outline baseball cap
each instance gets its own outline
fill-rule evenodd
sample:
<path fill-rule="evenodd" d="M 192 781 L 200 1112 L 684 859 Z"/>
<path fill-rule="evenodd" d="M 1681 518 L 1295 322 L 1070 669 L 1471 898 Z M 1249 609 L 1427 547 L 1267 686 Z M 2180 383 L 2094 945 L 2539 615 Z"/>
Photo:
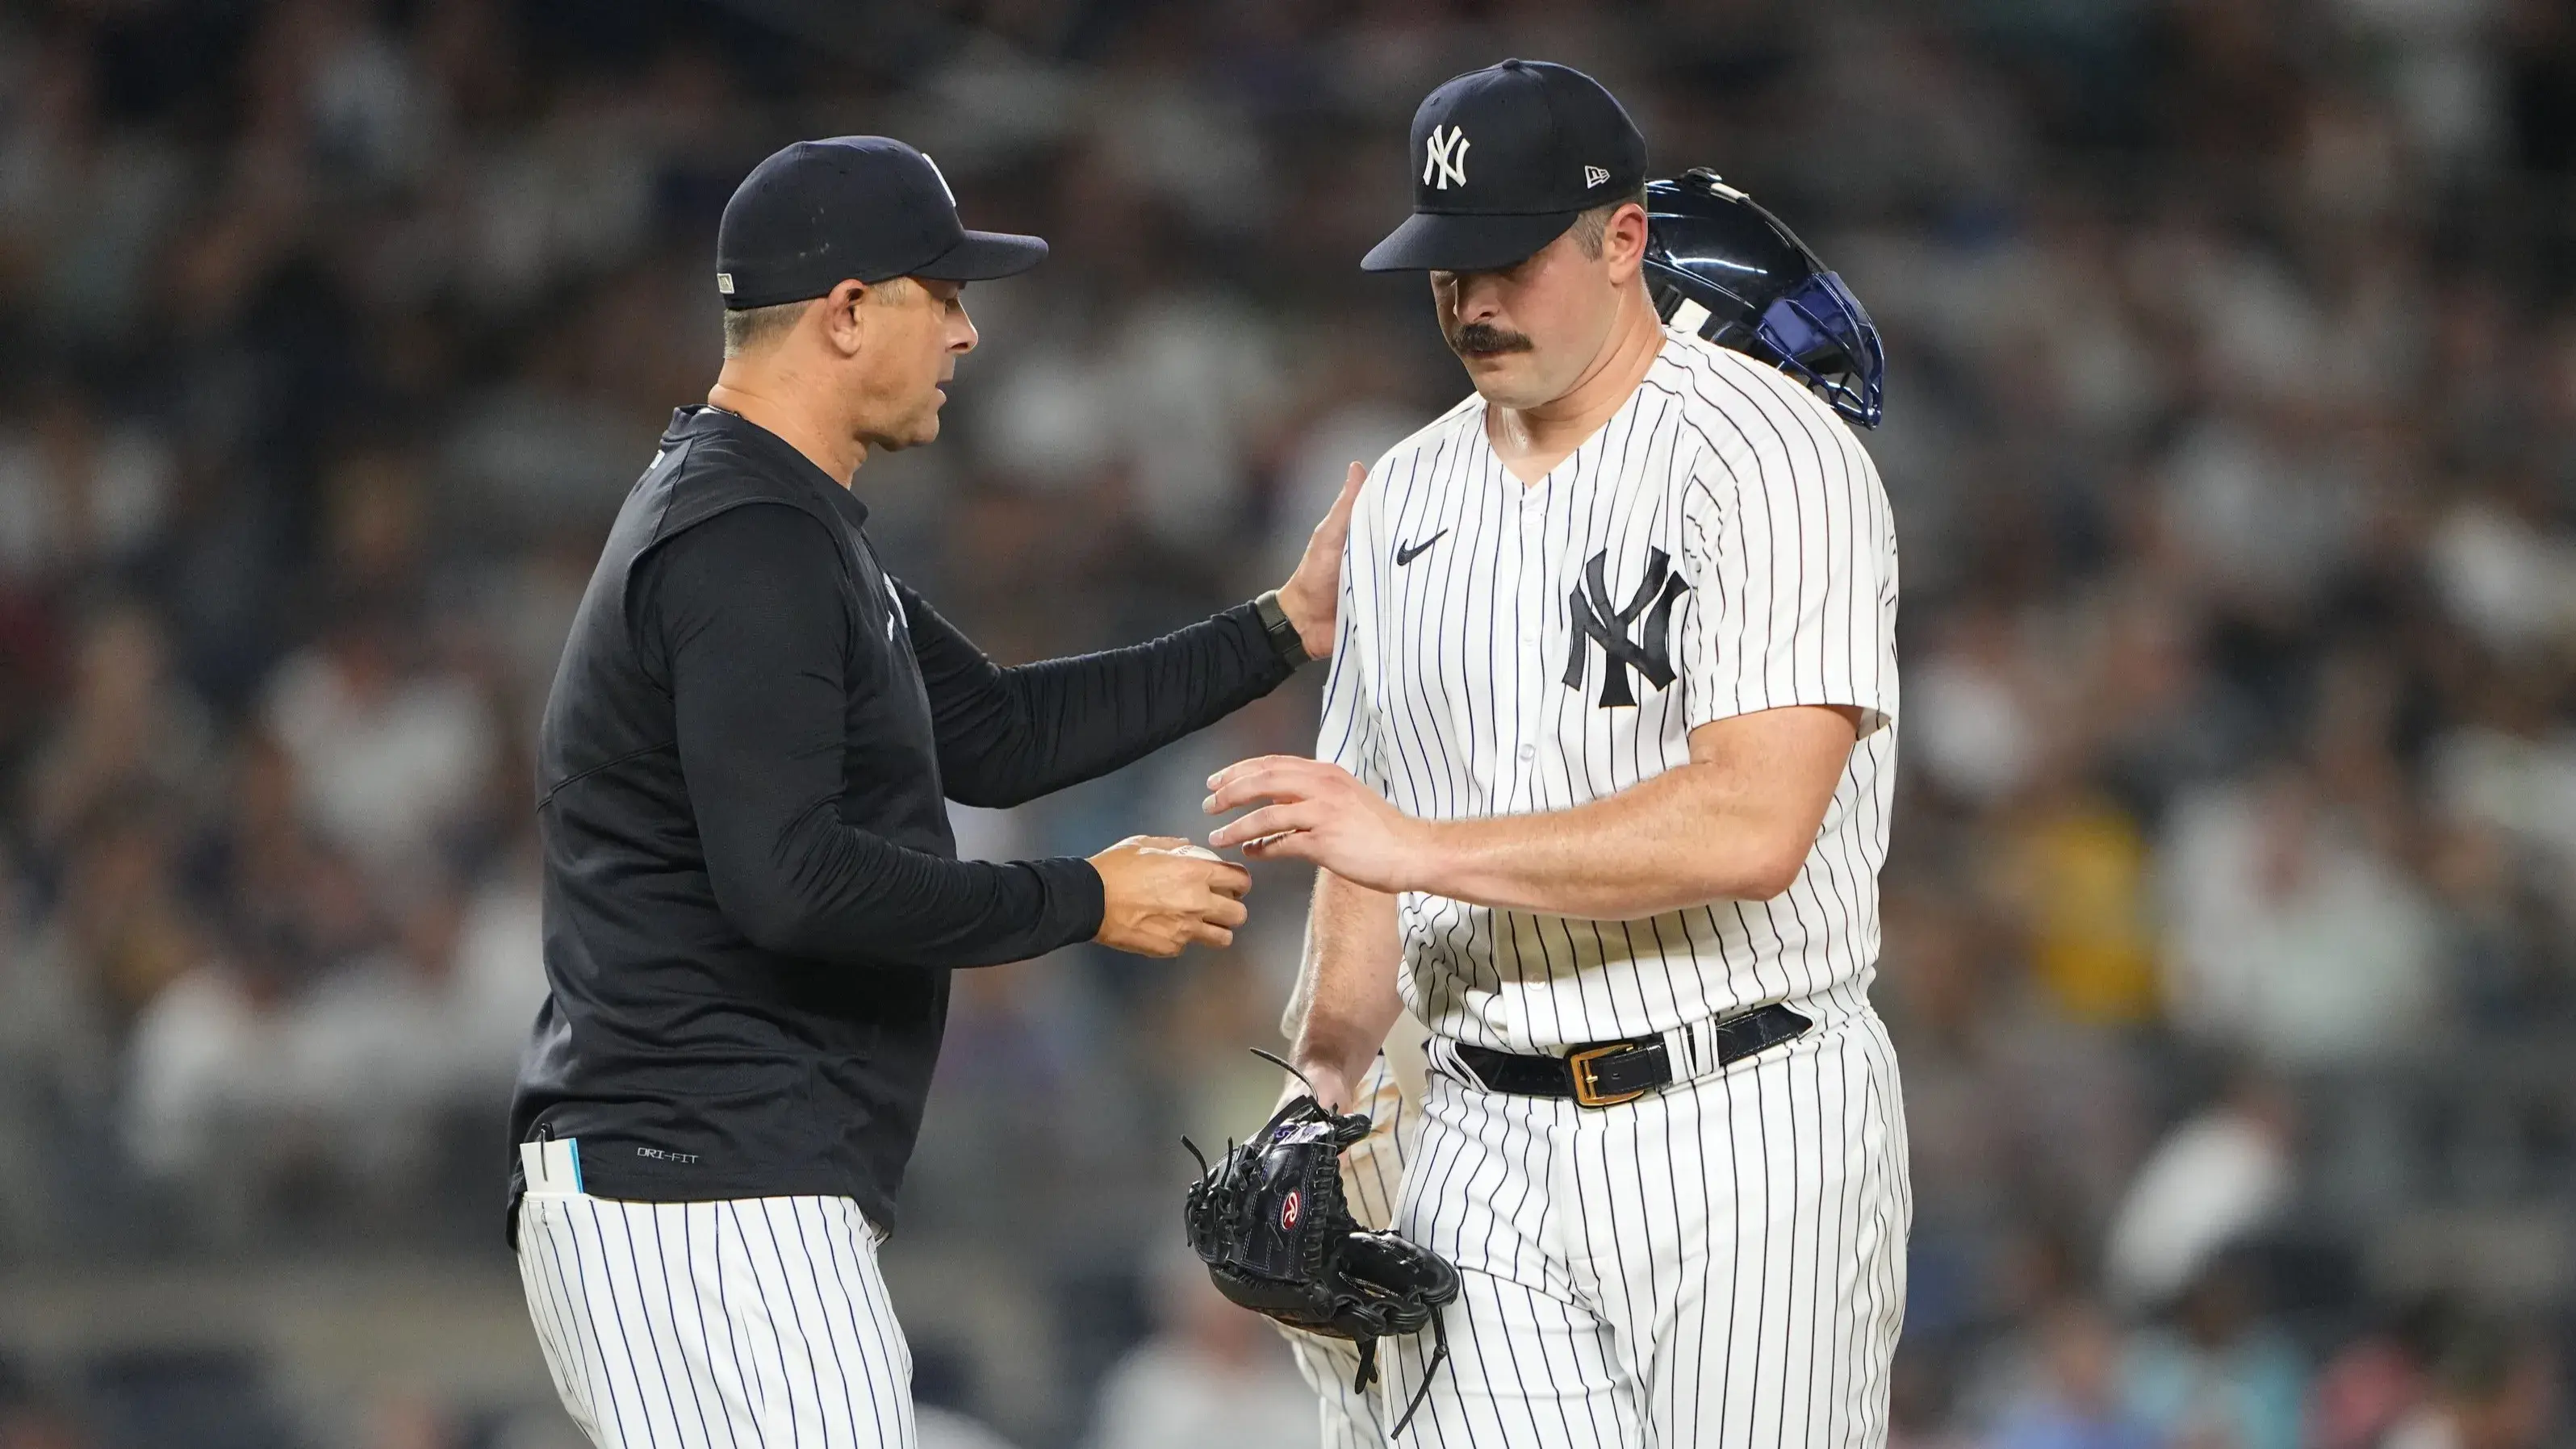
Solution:
<path fill-rule="evenodd" d="M 717 287 L 728 310 L 748 309 L 820 297 L 847 278 L 875 284 L 901 275 L 961 281 L 997 278 L 1026 270 L 1047 256 L 1047 244 L 1037 237 L 967 230 L 959 219 L 953 194 L 931 158 L 900 141 L 875 135 L 794 142 L 763 160 L 738 186 L 721 215 L 717 247 Z"/>
<path fill-rule="evenodd" d="M 1647 175 L 1644 138 L 1616 99 L 1594 79 L 1570 66 L 1509 58 L 1496 65 L 1454 77 L 1433 91 L 1416 111 L 1411 134 L 1415 178 L 1413 215 L 1364 256 L 1362 269 L 1470 271 L 1510 266 L 1535 253 L 1564 232 L 1581 212 L 1634 194 Z"/>

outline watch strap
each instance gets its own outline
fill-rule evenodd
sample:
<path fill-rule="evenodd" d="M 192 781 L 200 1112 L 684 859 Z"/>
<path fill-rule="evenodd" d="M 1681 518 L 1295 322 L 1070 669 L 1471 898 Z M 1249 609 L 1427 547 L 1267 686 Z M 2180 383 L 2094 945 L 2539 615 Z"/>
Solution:
<path fill-rule="evenodd" d="M 1301 635 L 1279 602 L 1276 590 L 1263 592 L 1254 601 L 1256 612 L 1273 647 L 1282 661 L 1293 669 L 1310 661 L 1312 657 L 1304 646 Z"/>

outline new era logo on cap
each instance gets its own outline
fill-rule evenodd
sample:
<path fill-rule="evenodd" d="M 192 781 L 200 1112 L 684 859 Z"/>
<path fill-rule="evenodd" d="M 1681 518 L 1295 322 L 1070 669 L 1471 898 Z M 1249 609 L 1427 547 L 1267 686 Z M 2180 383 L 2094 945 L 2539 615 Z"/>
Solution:
<path fill-rule="evenodd" d="M 1611 178 L 1611 173 L 1605 168 L 1586 164 L 1584 168 L 1584 184 L 1587 189 L 1596 188 L 1607 183 Z"/>

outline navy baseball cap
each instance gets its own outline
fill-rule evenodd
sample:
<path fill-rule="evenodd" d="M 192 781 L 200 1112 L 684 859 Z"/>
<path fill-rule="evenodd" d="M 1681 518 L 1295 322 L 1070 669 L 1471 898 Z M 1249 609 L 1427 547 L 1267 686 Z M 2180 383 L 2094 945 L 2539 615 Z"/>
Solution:
<path fill-rule="evenodd" d="M 1509 59 L 1450 79 L 1432 92 L 1417 110 L 1411 132 L 1415 195 L 1413 215 L 1365 255 L 1364 271 L 1484 270 L 1513 265 L 1549 245 L 1584 211 L 1633 195 L 1646 179 L 1645 139 L 1616 99 L 1595 80 L 1574 68 L 1548 62 Z"/>
<path fill-rule="evenodd" d="M 901 276 L 963 281 L 992 279 L 1023 272 L 1047 256 L 1047 244 L 1037 237 L 966 230 L 958 216 L 954 196 L 932 160 L 905 143 L 885 137 L 853 136 L 793 143 L 766 158 L 739 184 L 722 214 L 717 245 L 717 287 L 728 310 L 755 308 L 820 297 L 847 278 L 873 284 Z"/>

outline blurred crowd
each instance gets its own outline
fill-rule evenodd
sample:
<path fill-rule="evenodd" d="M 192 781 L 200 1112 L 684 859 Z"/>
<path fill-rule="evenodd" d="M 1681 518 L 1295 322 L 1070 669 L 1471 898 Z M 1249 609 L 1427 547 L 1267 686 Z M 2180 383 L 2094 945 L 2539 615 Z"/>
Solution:
<path fill-rule="evenodd" d="M 858 477 L 887 559 L 999 658 L 1026 659 L 1143 637 L 1275 584 L 1339 478 L 1463 392 L 1414 279 L 1362 277 L 1355 258 L 1405 208 L 1405 121 L 1438 79 L 1516 53 L 1591 69 L 1639 116 L 1659 174 L 1711 164 L 1799 226 L 1873 308 L 1891 350 L 1888 423 L 1873 436 L 1904 552 L 1905 760 L 1877 998 L 1901 1045 L 1918 1205 L 1897 1437 L 1923 1449 L 2524 1449 L 2571 1442 L 2562 1389 L 2576 1307 L 2576 169 L 2576 9 L 2559 0 L 1222 0 L 965 0 L 915 7 L 736 0 L 35 0 L 0 16 L 0 1268 L 500 1250 L 501 1104 L 539 994 L 528 746 L 560 641 L 607 521 L 671 408 L 702 397 L 718 356 L 712 224 L 735 179 L 788 138 L 882 130 L 934 154 L 974 224 L 1047 235 L 1046 266 L 966 298 L 983 331 L 935 449 L 871 461 Z M 1260 1119 L 1304 883 L 1265 873 L 1243 945 L 1167 966 L 1084 953 L 966 975 L 896 1243 L 1002 1287 L 984 1310 L 909 1304 L 937 1443 L 1132 1446 L 1312 1444 L 1308 1403 L 1274 1342 L 1171 1263 L 1182 1130 L 1219 1139 Z M 1197 830 L 1196 778 L 1242 753 L 1311 746 L 1314 679 L 1116 778 L 1010 814 L 959 812 L 967 854 L 1085 853 L 1135 829 Z M 0 1367 L 0 1447 L 158 1445 L 139 1403 L 191 1403 L 174 1443 L 218 1444 L 203 1400 L 127 1391 L 116 1359 Z M 405 1400 L 365 1420 L 383 1449 L 559 1443 L 529 1414 Z M 319 1442 L 254 1405 L 233 1444 Z"/>

